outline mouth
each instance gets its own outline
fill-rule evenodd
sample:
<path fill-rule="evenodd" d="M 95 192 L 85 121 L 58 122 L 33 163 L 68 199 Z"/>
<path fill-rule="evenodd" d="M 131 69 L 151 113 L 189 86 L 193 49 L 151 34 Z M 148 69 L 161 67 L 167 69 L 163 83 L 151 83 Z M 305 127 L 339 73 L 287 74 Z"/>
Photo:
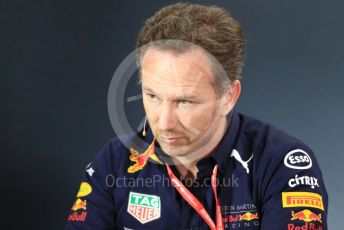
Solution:
<path fill-rule="evenodd" d="M 182 139 L 182 137 L 171 137 L 161 136 L 161 139 L 164 143 L 168 144 L 172 144 L 176 143 Z"/>

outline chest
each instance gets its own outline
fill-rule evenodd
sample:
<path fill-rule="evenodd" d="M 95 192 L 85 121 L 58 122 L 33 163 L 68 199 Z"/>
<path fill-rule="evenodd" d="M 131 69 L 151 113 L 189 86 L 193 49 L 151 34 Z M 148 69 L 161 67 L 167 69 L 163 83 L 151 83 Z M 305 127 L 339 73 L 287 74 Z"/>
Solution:
<path fill-rule="evenodd" d="M 116 201 L 115 207 L 116 211 L 116 221 L 118 229 L 198 229 L 209 229 L 208 225 L 201 217 L 198 212 L 189 205 L 186 201 L 172 185 L 168 176 L 163 172 L 151 172 L 149 173 L 141 173 L 139 176 L 126 178 L 126 180 L 123 184 L 115 186 L 113 193 Z M 224 228 L 227 229 L 259 229 L 260 218 L 258 202 L 254 193 L 254 187 L 250 175 L 243 171 L 229 171 L 217 178 L 217 186 Z M 215 199 L 210 180 L 196 181 L 190 188 L 185 181 L 185 186 L 193 193 L 202 204 L 214 221 L 216 216 Z"/>

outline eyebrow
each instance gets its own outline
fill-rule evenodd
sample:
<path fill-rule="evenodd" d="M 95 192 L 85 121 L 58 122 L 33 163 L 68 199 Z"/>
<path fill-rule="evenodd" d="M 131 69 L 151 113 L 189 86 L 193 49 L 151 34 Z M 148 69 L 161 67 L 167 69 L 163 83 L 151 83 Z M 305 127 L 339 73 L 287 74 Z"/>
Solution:
<path fill-rule="evenodd" d="M 185 99 L 197 99 L 197 96 L 195 95 L 181 94 L 183 95 L 178 95 L 177 98 L 178 100 Z M 152 89 L 145 87 L 143 87 L 143 91 L 145 91 L 149 93 L 156 94 Z"/>
<path fill-rule="evenodd" d="M 143 87 L 143 91 L 147 91 L 151 93 L 154 93 L 155 95 L 155 93 L 152 89 L 145 87 Z"/>
<path fill-rule="evenodd" d="M 197 99 L 198 98 L 194 95 L 181 95 L 177 96 L 178 100 L 184 99 L 193 100 Z"/>

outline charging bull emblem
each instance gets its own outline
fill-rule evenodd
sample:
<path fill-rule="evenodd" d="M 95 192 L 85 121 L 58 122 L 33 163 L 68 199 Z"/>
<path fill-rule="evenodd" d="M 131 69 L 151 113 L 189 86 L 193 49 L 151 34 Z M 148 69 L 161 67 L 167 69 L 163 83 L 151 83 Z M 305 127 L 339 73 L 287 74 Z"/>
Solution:
<path fill-rule="evenodd" d="M 153 140 L 153 141 L 145 152 L 141 153 L 132 148 L 130 150 L 131 155 L 130 155 L 129 159 L 134 162 L 135 162 L 135 164 L 130 166 L 127 171 L 129 172 L 127 173 L 134 173 L 144 168 L 149 158 L 161 164 L 161 162 L 157 157 L 154 152 L 154 146 L 155 140 Z"/>

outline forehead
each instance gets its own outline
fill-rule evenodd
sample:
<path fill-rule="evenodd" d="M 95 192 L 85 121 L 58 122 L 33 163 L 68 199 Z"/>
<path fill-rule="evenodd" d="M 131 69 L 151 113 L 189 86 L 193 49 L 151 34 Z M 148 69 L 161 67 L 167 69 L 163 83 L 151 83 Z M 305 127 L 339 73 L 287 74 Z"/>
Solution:
<path fill-rule="evenodd" d="M 182 53 L 176 54 L 169 51 L 154 49 L 151 48 L 147 50 L 142 59 L 141 67 L 142 79 L 142 83 L 143 87 L 156 88 L 172 87 L 176 90 L 181 89 L 194 88 L 200 89 L 211 86 L 212 88 L 213 78 L 211 64 L 207 56 L 202 49 L 194 48 Z"/>

